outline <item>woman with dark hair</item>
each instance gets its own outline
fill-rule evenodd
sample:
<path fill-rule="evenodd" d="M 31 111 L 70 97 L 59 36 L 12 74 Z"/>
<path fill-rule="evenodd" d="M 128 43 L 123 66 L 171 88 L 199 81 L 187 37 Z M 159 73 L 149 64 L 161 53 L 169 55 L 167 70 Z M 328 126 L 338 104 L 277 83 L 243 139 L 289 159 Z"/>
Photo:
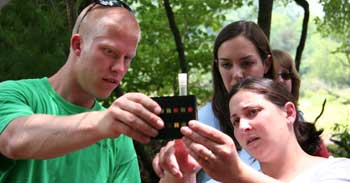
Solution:
<path fill-rule="evenodd" d="M 288 91 L 292 93 L 298 103 L 299 95 L 299 91 L 301 83 L 301 80 L 297 70 L 296 69 L 295 63 L 293 59 L 290 54 L 284 51 L 277 49 L 273 49 L 272 54 L 274 62 L 274 69 L 276 73 L 275 81 L 282 83 L 287 87 Z M 308 153 L 314 155 L 314 156 L 329 157 L 329 154 L 326 146 L 321 138 L 317 143 L 319 145 L 315 147 L 309 146 L 310 140 L 305 139 L 301 144 L 303 149 Z M 305 134 L 310 132 L 306 127 L 299 129 L 297 134 Z M 300 121 L 305 121 L 303 117 L 303 113 L 299 110 L 298 115 Z"/>
<path fill-rule="evenodd" d="M 220 131 L 196 121 L 190 121 L 189 126 L 181 128 L 185 145 L 189 153 L 212 178 L 221 182 L 259 182 L 270 183 L 274 182 L 311 183 L 330 182 L 335 183 L 350 182 L 350 175 L 348 172 L 350 168 L 350 159 L 342 158 L 324 158 L 309 155 L 302 149 L 298 142 L 300 138 L 315 139 L 319 139 L 318 133 L 312 124 L 298 121 L 296 99 L 282 84 L 268 79 L 256 79 L 252 78 L 243 81 L 233 87 L 229 95 L 229 102 L 230 120 L 234 128 L 234 135 L 240 145 L 252 155 L 255 159 L 259 161 L 261 168 L 261 172 L 256 171 L 241 161 L 237 153 L 235 144 L 231 138 Z M 304 126 L 315 133 L 308 133 L 306 138 L 303 134 L 297 135 L 297 129 L 304 128 Z"/>
<path fill-rule="evenodd" d="M 229 120 L 228 101 L 228 93 L 231 87 L 236 83 L 246 78 L 253 77 L 259 77 L 274 78 L 272 55 L 268 40 L 265 34 L 256 23 L 248 21 L 236 21 L 226 26 L 221 30 L 216 39 L 214 44 L 212 68 L 213 84 L 214 92 L 212 102 L 208 103 L 199 110 L 198 115 L 198 120 L 205 124 L 218 129 L 230 136 L 235 140 L 233 134 L 233 128 Z M 178 163 L 175 157 L 174 151 L 175 141 L 170 141 L 153 160 L 153 166 L 159 177 L 164 177 L 164 168 L 177 177 L 183 177 L 182 172 L 180 171 Z M 236 143 L 239 155 L 245 162 L 256 169 L 260 169 L 258 163 L 245 151 L 241 149 L 238 143 Z M 204 171 L 199 171 L 197 179 L 198 182 L 205 182 L 210 181 L 210 177 L 207 176 Z"/>
<path fill-rule="evenodd" d="M 251 77 L 264 77 L 273 79 L 274 75 L 273 63 L 272 58 L 272 54 L 267 37 L 261 29 L 256 23 L 247 21 L 238 21 L 230 24 L 223 28 L 216 38 L 214 45 L 214 61 L 212 66 L 213 84 L 214 92 L 212 106 L 215 115 L 221 123 L 222 128 L 224 132 L 234 138 L 232 131 L 232 126 L 229 119 L 228 107 L 228 91 L 231 89 L 232 85 L 243 79 Z"/>

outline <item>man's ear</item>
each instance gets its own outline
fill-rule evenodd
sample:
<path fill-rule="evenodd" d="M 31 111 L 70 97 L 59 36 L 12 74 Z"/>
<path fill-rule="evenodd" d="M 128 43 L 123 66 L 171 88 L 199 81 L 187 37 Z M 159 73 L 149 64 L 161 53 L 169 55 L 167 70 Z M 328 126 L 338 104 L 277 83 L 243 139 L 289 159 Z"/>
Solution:
<path fill-rule="evenodd" d="M 270 70 L 270 67 L 272 67 L 272 58 L 271 54 L 268 54 L 267 58 L 265 59 L 264 66 L 264 74 L 265 74 Z M 271 68 L 272 69 L 274 68 Z"/>
<path fill-rule="evenodd" d="M 71 38 L 71 48 L 73 51 L 73 52 L 76 56 L 80 56 L 81 52 L 81 38 L 79 34 L 73 34 L 73 36 Z"/>
<path fill-rule="evenodd" d="M 289 125 L 290 123 L 292 126 L 295 121 L 297 117 L 297 112 L 295 106 L 292 102 L 287 102 L 284 106 L 285 114 L 286 112 L 286 117 L 288 121 Z"/>

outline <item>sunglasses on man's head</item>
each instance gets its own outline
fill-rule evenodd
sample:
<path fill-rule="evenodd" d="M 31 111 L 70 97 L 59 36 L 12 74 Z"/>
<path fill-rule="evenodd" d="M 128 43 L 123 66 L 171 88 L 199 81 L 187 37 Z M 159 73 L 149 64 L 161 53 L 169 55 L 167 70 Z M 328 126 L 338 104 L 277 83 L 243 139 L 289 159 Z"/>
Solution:
<path fill-rule="evenodd" d="M 120 7 L 124 8 L 133 13 L 132 9 L 124 2 L 119 0 L 93 0 L 92 3 L 94 3 L 85 13 L 82 17 L 78 25 L 76 33 L 79 33 L 80 26 L 83 20 L 86 16 L 97 4 L 100 5 L 110 7 Z"/>
<path fill-rule="evenodd" d="M 104 6 L 115 7 L 122 7 L 126 9 L 131 12 L 133 12 L 131 8 L 124 2 L 119 0 L 94 0 L 92 1 L 96 4 L 99 4 Z"/>
<path fill-rule="evenodd" d="M 293 78 L 293 74 L 289 72 L 282 72 L 278 73 L 278 75 L 279 76 L 284 80 L 288 80 L 292 78 Z"/>

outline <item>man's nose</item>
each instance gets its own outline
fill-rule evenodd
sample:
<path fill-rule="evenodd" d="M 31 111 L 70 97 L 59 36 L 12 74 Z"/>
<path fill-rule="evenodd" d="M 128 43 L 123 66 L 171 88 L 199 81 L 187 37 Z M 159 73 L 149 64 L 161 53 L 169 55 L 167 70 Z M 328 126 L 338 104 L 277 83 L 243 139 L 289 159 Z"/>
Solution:
<path fill-rule="evenodd" d="M 122 57 L 121 57 L 117 59 L 112 63 L 111 67 L 111 71 L 119 73 L 123 73 L 126 72 L 127 68 L 127 65 L 124 58 Z"/>

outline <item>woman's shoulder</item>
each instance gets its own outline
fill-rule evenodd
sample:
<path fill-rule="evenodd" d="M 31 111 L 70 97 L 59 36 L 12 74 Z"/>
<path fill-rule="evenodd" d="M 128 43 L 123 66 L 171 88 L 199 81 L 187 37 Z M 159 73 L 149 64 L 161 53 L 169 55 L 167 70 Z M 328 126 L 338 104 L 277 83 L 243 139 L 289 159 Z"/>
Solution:
<path fill-rule="evenodd" d="M 303 182 L 308 183 L 314 183 L 318 182 L 329 181 L 337 183 L 346 182 L 350 182 L 350 176 L 349 172 L 350 168 L 350 159 L 346 158 L 335 158 L 331 157 L 319 163 L 315 166 L 309 170 L 305 171 L 292 180 L 291 183 Z"/>
<path fill-rule="evenodd" d="M 215 116 L 212 109 L 212 104 L 213 103 L 209 102 L 204 105 L 204 106 L 199 109 L 198 114 L 198 120 L 203 123 L 210 126 L 215 128 L 221 130 L 220 122 L 219 121 Z"/>
<path fill-rule="evenodd" d="M 346 158 L 339 158 L 329 157 L 322 165 L 322 167 L 328 171 L 328 170 L 334 172 L 332 171 L 337 171 L 346 170 L 346 173 L 350 175 L 349 171 L 350 169 L 350 159 Z"/>
<path fill-rule="evenodd" d="M 320 181 L 327 180 L 335 180 L 333 181 L 339 180 L 336 182 L 350 182 L 350 172 L 349 174 L 350 168 L 350 159 L 346 158 L 336 158 L 330 157 L 332 158 L 328 158 L 325 162 L 320 165 L 319 170 L 317 173 L 317 176 L 320 176 Z"/>

